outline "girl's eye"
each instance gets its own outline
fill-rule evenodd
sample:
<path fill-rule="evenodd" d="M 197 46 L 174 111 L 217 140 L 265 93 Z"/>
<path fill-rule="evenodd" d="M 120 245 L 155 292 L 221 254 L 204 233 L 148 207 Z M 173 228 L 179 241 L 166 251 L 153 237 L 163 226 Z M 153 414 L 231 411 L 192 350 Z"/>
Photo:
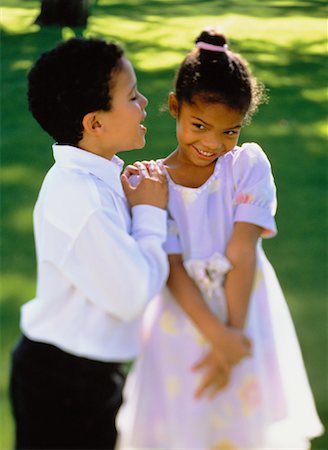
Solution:
<path fill-rule="evenodd" d="M 206 127 L 202 124 L 197 123 L 193 123 L 193 127 L 194 125 L 197 129 L 202 130 L 206 129 L 204 128 Z"/>
<path fill-rule="evenodd" d="M 224 133 L 229 136 L 233 136 L 239 133 L 238 132 L 238 131 L 233 130 L 229 130 Z"/>

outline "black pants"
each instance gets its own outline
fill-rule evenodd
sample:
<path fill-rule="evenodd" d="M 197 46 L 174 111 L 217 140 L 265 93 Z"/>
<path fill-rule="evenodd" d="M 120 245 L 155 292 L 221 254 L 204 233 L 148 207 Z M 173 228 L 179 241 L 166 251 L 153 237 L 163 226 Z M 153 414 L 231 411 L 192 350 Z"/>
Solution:
<path fill-rule="evenodd" d="M 31 341 L 24 336 L 18 344 L 13 353 L 12 368 L 10 390 L 13 412 L 16 424 L 16 449 L 40 449 L 44 450 L 55 449 L 114 449 L 116 437 L 115 417 L 122 400 L 121 396 L 124 380 L 120 364 L 99 362 L 70 355 L 51 345 Z"/>

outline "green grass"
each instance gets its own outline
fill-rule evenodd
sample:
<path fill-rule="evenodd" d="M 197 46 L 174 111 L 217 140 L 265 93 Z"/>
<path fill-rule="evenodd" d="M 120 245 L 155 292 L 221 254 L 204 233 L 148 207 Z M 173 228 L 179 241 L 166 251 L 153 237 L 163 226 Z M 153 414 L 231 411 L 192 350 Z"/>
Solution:
<path fill-rule="evenodd" d="M 121 154 L 128 163 L 138 158 L 162 157 L 175 147 L 175 123 L 162 108 L 172 85 L 172 80 L 177 66 L 184 55 L 193 45 L 193 40 L 202 28 L 209 25 L 221 25 L 231 38 L 231 45 L 248 59 L 254 72 L 269 88 L 270 102 L 262 107 L 250 126 L 242 131 L 241 141 L 253 140 L 261 144 L 271 160 L 278 189 L 279 206 L 277 216 L 279 234 L 275 239 L 265 242 L 265 249 L 278 274 L 294 319 L 320 416 L 328 424 L 327 367 L 327 200 L 327 97 L 326 2 L 319 0 L 256 0 L 186 1 L 164 0 L 99 0 L 92 10 L 87 29 L 40 28 L 32 24 L 39 10 L 39 1 L 2 0 L 1 15 L 1 95 L 1 285 L 0 334 L 1 356 L 0 379 L 0 450 L 9 450 L 13 447 L 12 433 L 13 427 L 7 396 L 10 352 L 19 333 L 19 306 L 35 294 L 35 259 L 32 229 L 32 210 L 43 176 L 52 163 L 51 140 L 37 125 L 28 112 L 26 101 L 26 72 L 40 53 L 52 47 L 60 40 L 73 35 L 99 36 L 120 41 L 136 68 L 140 89 L 149 99 L 147 145 L 143 151 Z M 328 437 L 324 436 L 313 442 L 313 448 L 319 450 L 328 449 Z"/>

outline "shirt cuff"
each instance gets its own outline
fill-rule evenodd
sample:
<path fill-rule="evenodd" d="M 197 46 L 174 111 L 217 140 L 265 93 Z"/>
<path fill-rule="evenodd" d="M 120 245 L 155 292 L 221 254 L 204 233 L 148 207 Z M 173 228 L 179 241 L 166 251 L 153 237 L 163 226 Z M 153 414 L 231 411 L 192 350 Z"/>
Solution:
<path fill-rule="evenodd" d="M 166 239 L 167 233 L 167 211 L 163 209 L 154 206 L 142 204 L 132 207 L 132 233 L 133 237 L 137 240 L 144 237 L 148 235 L 156 235 L 164 243 Z"/>
<path fill-rule="evenodd" d="M 254 224 L 263 228 L 262 237 L 265 238 L 273 237 L 277 234 L 277 230 L 275 220 L 270 211 L 266 209 L 250 204 L 242 204 L 237 207 L 234 222 L 245 222 Z"/>
<path fill-rule="evenodd" d="M 178 236 L 174 235 L 176 236 L 169 235 L 163 247 L 166 253 L 169 254 L 180 254 L 183 252 L 182 251 Z"/>

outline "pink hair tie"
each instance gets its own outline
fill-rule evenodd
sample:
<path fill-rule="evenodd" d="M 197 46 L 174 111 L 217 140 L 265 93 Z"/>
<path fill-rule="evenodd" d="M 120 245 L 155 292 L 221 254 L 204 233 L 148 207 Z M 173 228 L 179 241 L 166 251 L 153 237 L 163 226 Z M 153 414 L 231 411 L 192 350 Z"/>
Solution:
<path fill-rule="evenodd" d="M 228 45 L 226 44 L 222 45 L 224 46 L 219 46 L 211 44 L 204 42 L 200 41 L 196 43 L 196 47 L 200 49 L 216 52 L 226 52 L 228 49 Z"/>

